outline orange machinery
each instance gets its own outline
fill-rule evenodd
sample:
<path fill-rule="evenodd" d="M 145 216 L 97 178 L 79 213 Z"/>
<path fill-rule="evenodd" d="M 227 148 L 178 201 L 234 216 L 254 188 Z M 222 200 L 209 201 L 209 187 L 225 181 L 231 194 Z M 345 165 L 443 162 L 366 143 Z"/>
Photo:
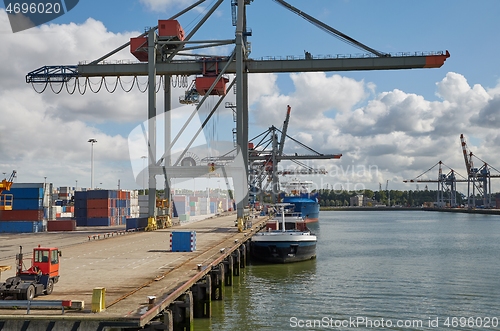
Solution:
<path fill-rule="evenodd" d="M 7 180 L 6 178 L 1 181 L 0 184 L 0 211 L 5 210 L 12 210 L 13 199 L 13 195 L 11 194 L 2 194 L 4 190 L 5 191 L 9 191 L 13 183 L 13 181 L 16 175 L 16 171 L 14 170 L 10 176 L 11 177 Z"/>

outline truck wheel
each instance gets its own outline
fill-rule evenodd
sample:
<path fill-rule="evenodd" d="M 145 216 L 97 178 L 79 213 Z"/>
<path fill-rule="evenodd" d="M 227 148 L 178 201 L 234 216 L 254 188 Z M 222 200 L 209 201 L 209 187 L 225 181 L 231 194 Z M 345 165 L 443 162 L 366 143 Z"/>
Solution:
<path fill-rule="evenodd" d="M 52 279 L 51 278 L 48 282 L 47 287 L 45 291 L 46 296 L 47 295 L 50 295 L 52 293 L 54 285 L 54 283 Z"/>
<path fill-rule="evenodd" d="M 29 301 L 33 300 L 33 299 L 35 295 L 35 289 L 33 285 L 30 285 L 26 290 L 26 292 L 21 294 L 24 300 L 29 300 Z"/>

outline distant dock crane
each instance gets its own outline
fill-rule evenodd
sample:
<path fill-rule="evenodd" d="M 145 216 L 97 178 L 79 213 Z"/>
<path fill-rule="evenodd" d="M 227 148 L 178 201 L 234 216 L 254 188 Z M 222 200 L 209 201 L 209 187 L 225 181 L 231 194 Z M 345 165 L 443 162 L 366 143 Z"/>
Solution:
<path fill-rule="evenodd" d="M 460 137 L 467 173 L 468 191 L 467 195 L 469 208 L 476 208 L 476 193 L 482 197 L 482 206 L 485 208 L 493 208 L 491 193 L 491 178 L 500 178 L 500 171 L 499 171 L 475 155 L 469 150 L 463 134 L 461 134 Z M 473 157 L 475 157 L 484 164 L 478 168 L 474 166 Z M 493 174 L 492 176 L 490 169 L 496 170 L 499 174 Z"/>
<path fill-rule="evenodd" d="M 415 178 L 410 180 L 405 180 L 402 182 L 408 183 L 408 182 L 412 183 L 416 182 L 417 183 L 423 182 L 424 183 L 437 183 L 438 186 L 437 191 L 437 195 L 436 204 L 438 208 L 444 208 L 448 206 L 452 208 L 458 207 L 456 196 L 456 182 L 467 182 L 467 179 L 457 179 L 456 174 L 462 177 L 464 177 L 457 173 L 452 169 L 447 166 L 441 161 L 440 161 L 434 165 L 426 171 Z M 435 168 L 438 165 L 438 175 L 437 179 L 426 179 L 420 178 Z M 444 175 L 442 165 L 447 167 L 450 171 Z"/>

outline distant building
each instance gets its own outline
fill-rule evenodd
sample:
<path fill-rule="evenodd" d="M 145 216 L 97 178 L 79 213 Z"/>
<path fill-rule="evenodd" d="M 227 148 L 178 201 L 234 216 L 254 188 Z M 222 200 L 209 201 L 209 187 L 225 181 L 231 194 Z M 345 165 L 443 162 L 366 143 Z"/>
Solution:
<path fill-rule="evenodd" d="M 350 206 L 357 207 L 361 207 L 368 206 L 368 204 L 371 200 L 367 197 L 363 195 L 357 195 L 355 196 L 350 198 Z"/>

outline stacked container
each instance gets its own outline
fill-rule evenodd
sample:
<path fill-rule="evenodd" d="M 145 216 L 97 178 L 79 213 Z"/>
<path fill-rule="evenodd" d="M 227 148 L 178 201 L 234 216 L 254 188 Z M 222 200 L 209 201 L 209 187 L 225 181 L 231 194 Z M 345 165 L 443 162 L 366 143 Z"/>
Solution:
<path fill-rule="evenodd" d="M 148 217 L 149 215 L 148 202 L 149 196 L 147 195 L 140 195 L 139 194 L 138 199 L 139 217 Z"/>
<path fill-rule="evenodd" d="M 87 226 L 109 226 L 118 224 L 116 219 L 117 213 L 116 207 L 117 193 L 116 191 L 108 190 L 93 190 L 87 192 Z"/>
<path fill-rule="evenodd" d="M 87 191 L 76 191 L 75 193 L 74 206 L 74 216 L 76 221 L 76 225 L 79 226 L 86 226 L 87 224 Z"/>
<path fill-rule="evenodd" d="M 198 202 L 199 214 L 202 215 L 206 215 L 210 213 L 210 202 L 209 198 L 201 197 L 198 198 Z"/>
<path fill-rule="evenodd" d="M 14 183 L 9 191 L 4 191 L 4 194 L 13 194 L 13 201 L 12 210 L 0 211 L 0 233 L 25 233 L 40 232 L 44 230 L 43 223 L 43 198 L 44 192 L 43 188 L 44 184 L 40 183 L 26 184 Z"/>
<path fill-rule="evenodd" d="M 113 190 L 94 190 L 90 191 L 79 191 L 75 192 L 75 218 L 78 226 L 106 226 L 121 225 L 126 223 L 126 219 L 130 217 L 130 192 Z"/>
<path fill-rule="evenodd" d="M 190 216 L 194 216 L 199 215 L 198 198 L 199 197 L 191 196 L 193 197 L 189 197 L 189 214 Z"/>
<path fill-rule="evenodd" d="M 130 194 L 130 217 L 133 218 L 139 218 L 140 214 L 139 204 L 138 195 L 138 191 L 131 191 Z"/>
<path fill-rule="evenodd" d="M 181 215 L 189 215 L 190 211 L 189 206 L 189 197 L 184 195 L 179 195 L 177 196 L 173 196 L 173 217 L 181 217 Z"/>
<path fill-rule="evenodd" d="M 70 187 L 68 187 L 64 186 L 66 187 L 61 187 L 59 188 L 58 199 L 59 200 L 62 202 L 62 206 L 66 206 L 70 202 L 73 192 L 72 188 Z"/>

